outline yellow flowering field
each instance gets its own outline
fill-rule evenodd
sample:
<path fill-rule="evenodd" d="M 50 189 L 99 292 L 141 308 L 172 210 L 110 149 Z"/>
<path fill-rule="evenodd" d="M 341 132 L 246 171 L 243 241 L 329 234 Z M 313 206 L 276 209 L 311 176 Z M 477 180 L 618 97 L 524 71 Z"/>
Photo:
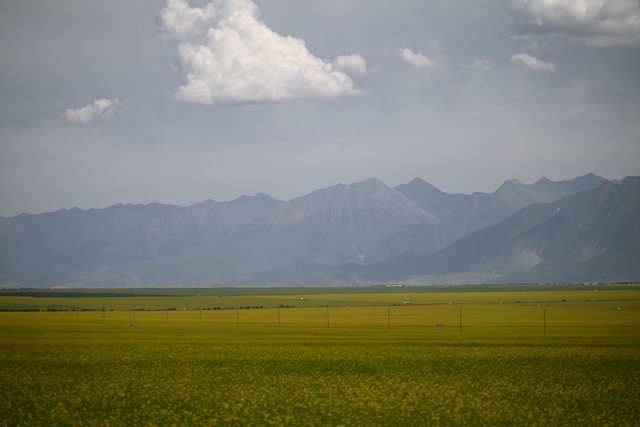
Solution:
<path fill-rule="evenodd" d="M 148 311 L 130 311 L 131 301 L 56 299 L 55 305 L 92 309 L 120 303 L 113 311 L 0 312 L 0 425 L 478 425 L 638 425 L 640 421 L 640 292 L 632 288 L 628 291 L 594 292 L 518 293 L 386 294 L 278 296 L 236 299 L 224 310 L 199 310 L 214 306 L 171 298 L 134 301 L 135 305 Z M 37 302 L 1 298 L 0 304 L 26 307 Z M 181 307 L 171 311 L 156 310 L 163 307 Z M 250 305 L 264 308 L 235 308 Z"/>

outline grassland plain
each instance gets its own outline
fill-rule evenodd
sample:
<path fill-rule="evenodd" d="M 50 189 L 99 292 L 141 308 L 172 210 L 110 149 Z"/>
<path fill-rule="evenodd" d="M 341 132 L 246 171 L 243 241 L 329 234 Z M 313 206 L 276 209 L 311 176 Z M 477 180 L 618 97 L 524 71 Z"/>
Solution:
<path fill-rule="evenodd" d="M 424 292 L 340 294 L 255 295 L 85 298 L 1 296 L 0 308 L 111 308 L 115 311 L 0 312 L 0 412 L 2 425 L 462 425 L 639 425 L 640 412 L 640 289 L 630 286 L 625 290 L 576 291 Z M 130 311 L 131 306 L 160 311 Z M 261 309 L 234 309 L 247 306 L 270 307 Z M 198 310 L 225 306 L 227 310 Z"/>

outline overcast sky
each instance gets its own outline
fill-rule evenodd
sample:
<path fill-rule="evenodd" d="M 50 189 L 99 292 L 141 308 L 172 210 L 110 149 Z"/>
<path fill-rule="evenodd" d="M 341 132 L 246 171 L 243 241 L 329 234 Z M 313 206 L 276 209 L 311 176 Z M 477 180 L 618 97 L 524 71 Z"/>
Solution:
<path fill-rule="evenodd" d="M 221 201 L 263 192 L 284 200 L 341 182 L 347 184 L 375 176 L 392 187 L 419 176 L 447 192 L 493 191 L 504 179 L 517 178 L 528 184 L 543 176 L 559 181 L 592 172 L 611 179 L 640 174 L 640 0 L 323 0 L 201 0 L 110 0 L 0 1 L 0 215 L 9 216 L 68 208 L 100 208 L 111 204 L 160 202 L 187 205 L 210 198 Z"/>

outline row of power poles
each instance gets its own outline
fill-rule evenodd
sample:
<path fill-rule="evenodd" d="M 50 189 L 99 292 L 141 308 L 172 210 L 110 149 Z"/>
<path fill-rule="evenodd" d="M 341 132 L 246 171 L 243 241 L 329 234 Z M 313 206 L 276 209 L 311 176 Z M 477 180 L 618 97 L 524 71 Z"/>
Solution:
<path fill-rule="evenodd" d="M 543 308 L 543 331 L 545 335 L 547 331 L 546 322 L 546 309 Z M 459 329 L 461 332 L 463 327 L 462 316 L 462 307 L 459 307 Z M 391 327 L 391 311 L 389 307 L 387 313 L 387 328 L 390 329 Z M 329 307 L 326 310 L 326 320 L 327 328 L 330 328 L 330 316 Z M 277 312 L 277 324 L 279 328 L 281 325 L 280 310 L 278 307 Z M 135 320 L 135 310 L 133 305 L 131 308 L 132 322 L 136 321 Z M 239 309 L 236 308 L 236 324 L 239 324 Z M 199 309 L 199 320 L 201 324 L 203 320 L 202 313 L 202 309 Z M 106 311 L 103 305 L 102 313 L 102 317 L 105 317 Z M 169 321 L 169 309 L 166 312 L 166 320 Z"/>

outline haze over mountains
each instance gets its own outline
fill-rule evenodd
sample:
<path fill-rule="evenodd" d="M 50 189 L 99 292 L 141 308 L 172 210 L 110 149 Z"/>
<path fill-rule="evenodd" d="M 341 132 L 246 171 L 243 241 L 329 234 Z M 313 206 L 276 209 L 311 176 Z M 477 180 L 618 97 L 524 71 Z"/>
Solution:
<path fill-rule="evenodd" d="M 638 280 L 640 273 L 635 261 L 640 258 L 640 178 L 628 178 L 618 183 L 591 174 L 558 183 L 544 178 L 528 186 L 517 180 L 508 180 L 493 193 L 447 194 L 419 178 L 392 189 L 374 178 L 350 185 L 339 184 L 284 202 L 264 194 L 223 202 L 208 201 L 184 207 L 157 204 L 141 205 L 121 205 L 83 211 L 77 208 L 42 214 L 0 218 L 0 287 L 108 286 L 294 285 L 369 284 L 391 282 L 431 284 L 435 283 L 534 282 Z"/>
<path fill-rule="evenodd" d="M 365 279 L 388 280 L 407 279 L 408 283 L 453 279 L 465 277 L 477 281 L 496 281 L 504 283 L 572 282 L 581 281 L 634 280 L 640 277 L 640 178 L 627 178 L 620 183 L 608 182 L 594 189 L 576 194 L 551 203 L 540 203 L 530 205 L 496 225 L 473 232 L 439 252 L 425 256 L 403 254 L 384 261 L 364 266 L 346 265 L 341 267 L 339 273 Z"/>

